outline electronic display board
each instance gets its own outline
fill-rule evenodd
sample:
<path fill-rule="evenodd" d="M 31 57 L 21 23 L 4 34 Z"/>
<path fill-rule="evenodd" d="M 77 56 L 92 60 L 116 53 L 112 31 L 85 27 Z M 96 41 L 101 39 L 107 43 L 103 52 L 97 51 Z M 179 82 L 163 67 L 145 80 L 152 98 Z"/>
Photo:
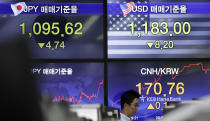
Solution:
<path fill-rule="evenodd" d="M 49 96 L 52 100 L 52 102 L 57 103 L 64 101 L 68 102 L 70 104 L 104 104 L 104 64 L 102 63 L 36 63 L 31 70 L 34 75 L 36 79 L 38 90 L 39 97 L 40 96 Z"/>
<path fill-rule="evenodd" d="M 31 54 L 31 58 L 36 59 L 87 59 L 89 58 L 100 59 L 104 57 L 104 45 L 103 47 L 104 39 L 104 32 L 103 9 L 103 5 L 102 0 L 89 0 L 85 1 L 83 0 L 53 0 L 45 0 L 39 1 L 35 0 L 23 1 L 0 1 L 0 26 L 1 24 L 0 32 L 3 33 L 0 38 L 4 37 L 7 41 L 11 37 L 15 38 L 24 36 Z"/>
<path fill-rule="evenodd" d="M 210 35 L 209 37 L 210 29 L 210 5 L 209 0 L 142 0 L 108 0 L 107 10 L 108 14 L 107 16 L 108 36 L 108 58 L 210 58 Z"/>
<path fill-rule="evenodd" d="M 149 119 L 159 119 L 164 115 L 162 110 L 167 104 L 167 102 L 172 102 L 176 103 L 185 101 L 189 101 L 198 98 L 202 98 L 202 97 L 210 94 L 210 89 L 209 87 L 210 83 L 209 79 L 210 79 L 210 62 L 180 61 L 169 62 L 159 61 L 152 61 L 150 62 L 113 62 L 108 64 L 108 101 L 109 105 L 116 108 L 120 108 L 120 98 L 123 92 L 132 89 L 136 91 L 141 95 L 139 99 L 139 108 L 137 112 L 133 117 L 133 121 L 145 121 Z"/>

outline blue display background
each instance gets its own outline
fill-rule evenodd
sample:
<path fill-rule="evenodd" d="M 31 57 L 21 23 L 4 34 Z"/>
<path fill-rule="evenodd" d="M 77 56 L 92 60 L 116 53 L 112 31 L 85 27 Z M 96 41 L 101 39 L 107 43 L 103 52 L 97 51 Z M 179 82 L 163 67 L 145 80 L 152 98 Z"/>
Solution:
<path fill-rule="evenodd" d="M 138 83 L 153 82 L 155 77 L 158 81 L 159 76 L 155 75 L 141 75 L 140 70 L 142 68 L 180 68 L 180 70 L 184 68 L 184 70 L 175 78 L 173 80 L 171 75 L 162 75 L 162 76 L 159 81 L 162 85 L 163 89 L 162 94 L 158 96 L 154 94 L 153 89 L 153 87 L 151 88 L 150 93 L 148 96 L 146 94 L 146 90 L 142 91 L 142 95 L 146 97 L 159 97 L 163 97 L 163 94 L 168 94 L 170 87 L 171 86 L 167 86 L 167 82 L 183 82 L 184 84 L 185 93 L 181 96 L 176 93 L 176 89 L 174 88 L 172 92 L 172 95 L 168 95 L 165 97 L 170 97 L 179 98 L 179 97 L 184 101 L 188 100 L 192 100 L 192 98 L 200 98 L 209 94 L 210 94 L 210 87 L 209 89 L 210 81 L 210 70 L 206 70 L 206 69 L 210 69 L 210 63 L 201 62 L 155 62 L 129 63 L 123 62 L 125 63 L 110 63 L 108 66 L 108 102 L 109 106 L 114 106 L 112 107 L 120 108 L 120 102 L 118 102 L 122 93 L 130 89 L 134 89 L 134 90 L 138 91 L 138 88 L 136 86 Z M 162 116 L 163 112 L 160 110 L 147 110 L 147 106 L 148 107 L 150 103 L 155 104 L 155 101 L 147 101 L 146 99 L 144 103 L 141 99 L 140 102 L 140 106 L 135 116 L 138 117 L 138 121 L 144 121 L 148 119 L 153 118 L 153 119 L 157 116 Z M 161 104 L 161 108 L 164 108 L 164 102 L 160 102 Z M 194 64 L 195 65 L 190 65 L 190 64 Z M 143 87 L 145 87 L 144 84 Z"/>
<path fill-rule="evenodd" d="M 186 15 L 187 14 L 210 14 L 210 3 L 154 3 L 146 4 L 142 3 L 142 4 L 135 3 L 136 6 L 141 5 L 145 5 L 149 7 L 149 12 L 144 13 L 134 12 L 129 13 L 132 14 L 149 14 L 151 13 L 150 11 L 150 6 L 152 6 L 156 5 L 160 6 L 165 5 L 163 6 L 178 5 L 186 5 L 187 11 Z M 123 3 L 108 3 L 108 14 L 123 14 L 121 9 L 119 5 Z M 163 14 L 171 14 L 170 11 L 165 13 Z M 153 14 L 162 14 L 160 13 L 152 13 Z"/>
<path fill-rule="evenodd" d="M 42 6 L 69 6 L 76 5 L 78 8 L 78 13 L 76 14 L 103 14 L 103 3 L 26 3 L 27 6 L 39 6 L 39 8 Z M 10 6 L 11 4 L 15 4 L 13 3 L 0 3 L 0 14 L 13 14 L 12 10 Z M 39 10 L 35 13 L 35 12 L 24 13 L 24 12 L 21 14 L 44 14 L 46 13 L 41 13 L 41 9 L 37 9 Z M 53 13 L 49 13 L 47 14 L 51 14 Z M 59 14 L 63 14 L 65 13 L 61 13 Z M 55 13 L 58 14 L 60 13 Z"/>
<path fill-rule="evenodd" d="M 41 64 L 37 64 L 32 68 L 39 68 L 43 69 L 48 68 L 72 68 L 73 70 L 73 74 L 71 75 L 49 75 L 39 74 L 35 73 L 36 78 L 37 82 L 39 95 L 46 95 L 46 94 L 52 98 L 60 96 L 69 97 L 73 97 L 75 101 L 76 99 L 75 103 L 71 102 L 69 103 L 74 104 L 103 104 L 104 102 L 104 93 L 103 89 L 104 85 L 103 81 L 104 73 L 104 67 L 103 63 L 39 63 Z M 90 100 L 80 93 L 83 92 L 88 96 L 97 95 L 97 91 L 98 93 L 98 97 L 92 97 Z M 82 98 L 80 101 L 80 96 L 82 96 Z"/>

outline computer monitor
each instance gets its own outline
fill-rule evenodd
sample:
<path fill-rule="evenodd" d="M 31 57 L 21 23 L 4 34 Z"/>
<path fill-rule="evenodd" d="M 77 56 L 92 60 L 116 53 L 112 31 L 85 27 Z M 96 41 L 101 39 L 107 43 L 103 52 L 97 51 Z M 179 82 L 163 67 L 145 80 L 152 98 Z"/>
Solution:
<path fill-rule="evenodd" d="M 80 104 L 76 105 L 70 105 L 70 111 L 75 112 L 77 113 L 78 117 L 88 119 L 92 121 L 102 121 L 102 112 L 101 108 L 102 109 L 101 105 L 97 104 Z"/>

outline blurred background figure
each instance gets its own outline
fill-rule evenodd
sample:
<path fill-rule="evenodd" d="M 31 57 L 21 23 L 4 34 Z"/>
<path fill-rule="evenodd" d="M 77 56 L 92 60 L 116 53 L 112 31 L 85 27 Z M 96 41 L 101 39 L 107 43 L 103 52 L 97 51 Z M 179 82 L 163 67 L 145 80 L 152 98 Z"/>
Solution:
<path fill-rule="evenodd" d="M 29 59 L 29 54 L 27 50 L 27 47 L 23 38 L 19 38 L 13 37 L 16 39 L 6 39 L 0 38 L 0 67 L 1 71 L 0 75 L 1 79 L 1 89 L 2 95 L 1 102 L 2 100 L 1 107 L 1 108 L 3 112 L 3 117 L 8 120 L 12 119 L 12 118 L 17 120 L 18 119 L 28 121 L 42 121 L 42 119 L 40 107 L 38 102 L 38 98 L 36 95 L 36 86 L 35 81 L 34 81 L 30 72 L 30 65 L 31 63 Z"/>
<path fill-rule="evenodd" d="M 69 109 L 69 104 L 66 102 L 62 102 L 62 101 L 59 103 L 52 103 L 52 102 L 50 98 L 45 96 L 44 98 L 43 96 L 41 103 L 41 107 L 45 121 L 83 121 L 83 119 L 79 119 L 76 113 L 74 112 L 70 112 Z M 84 121 L 86 121 L 85 119 Z"/>
<path fill-rule="evenodd" d="M 164 118 L 159 121 L 210 121 L 210 96 L 209 96 L 202 99 L 186 102 L 185 102 L 178 104 L 178 107 L 164 116 Z"/>
<path fill-rule="evenodd" d="M 30 59 L 30 54 L 28 50 L 24 38 L 16 38 L 14 39 L 0 40 L 0 54 L 1 58 L 0 63 L 1 74 L 0 72 L 1 82 L 1 110 L 3 111 L 2 118 L 9 120 L 13 119 L 27 121 L 86 121 L 77 117 L 76 113 L 70 112 L 68 104 L 63 102 L 58 104 L 53 104 L 47 96 L 41 100 L 37 95 L 37 89 L 35 79 L 34 79 L 30 70 L 31 68 L 32 62 Z"/>

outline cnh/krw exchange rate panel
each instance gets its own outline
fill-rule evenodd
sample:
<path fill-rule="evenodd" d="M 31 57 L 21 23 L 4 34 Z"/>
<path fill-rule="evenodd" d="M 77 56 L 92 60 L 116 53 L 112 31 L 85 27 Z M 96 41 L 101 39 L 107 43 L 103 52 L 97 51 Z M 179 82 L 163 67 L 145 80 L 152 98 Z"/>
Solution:
<path fill-rule="evenodd" d="M 5 1 L 0 3 L 0 16 L 1 20 L 0 21 L 1 25 L 0 32 L 6 34 L 2 35 L 6 39 L 20 37 L 24 37 L 28 45 L 32 58 L 37 59 L 85 59 L 90 58 L 99 59 L 104 57 L 103 45 L 104 41 L 103 32 L 104 32 L 103 21 L 103 5 L 102 1 L 90 0 L 86 1 L 82 0 L 73 1 L 62 0 L 58 1 L 46 0 L 39 1 L 35 0 L 31 0 L 29 1 L 25 1 L 25 4 L 19 2 L 15 3 L 9 3 L 9 1 Z"/>
<path fill-rule="evenodd" d="M 182 103 L 187 101 L 191 101 L 195 99 L 199 99 L 204 97 L 210 94 L 210 87 L 209 89 L 210 81 L 210 62 L 183 61 L 161 62 L 160 61 L 138 62 L 114 62 L 108 64 L 108 105 L 116 108 L 120 108 L 120 98 L 123 92 L 132 89 L 136 91 L 141 95 L 139 99 L 139 108 L 136 114 L 132 117 L 134 121 L 145 121 L 149 119 L 158 119 L 162 118 L 163 114 L 164 114 L 163 109 L 167 108 L 169 103 Z"/>
<path fill-rule="evenodd" d="M 191 1 L 183 0 L 174 0 L 172 1 L 166 0 L 108 0 L 108 7 L 107 5 L 108 13 L 107 17 L 108 27 L 108 50 L 107 50 L 109 58 L 210 58 L 210 16 L 210 4 L 209 0 L 189 0 Z"/>
<path fill-rule="evenodd" d="M 36 78 L 39 96 L 44 97 L 49 97 L 53 103 L 59 103 L 63 101 L 64 101 L 70 104 L 104 104 L 104 71 L 104 64 L 102 63 L 36 63 L 31 70 L 34 75 Z"/>

